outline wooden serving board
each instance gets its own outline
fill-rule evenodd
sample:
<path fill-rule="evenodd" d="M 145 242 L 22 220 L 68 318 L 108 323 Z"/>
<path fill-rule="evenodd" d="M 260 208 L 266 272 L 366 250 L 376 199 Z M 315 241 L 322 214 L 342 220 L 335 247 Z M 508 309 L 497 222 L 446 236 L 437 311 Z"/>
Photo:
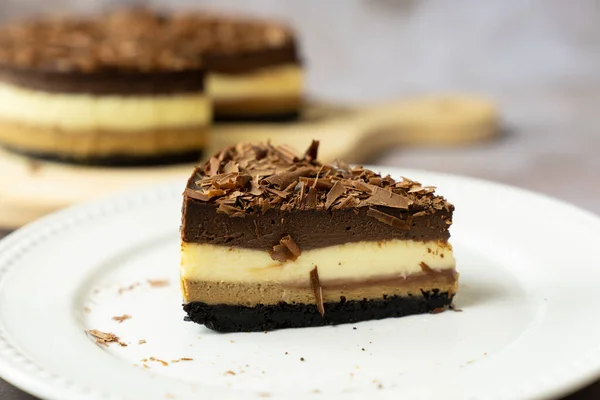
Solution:
<path fill-rule="evenodd" d="M 396 101 L 365 108 L 350 108 L 308 103 L 299 121 L 284 123 L 218 124 L 212 128 L 209 148 L 206 154 L 213 154 L 223 147 L 243 141 L 257 142 L 270 140 L 275 145 L 286 144 L 303 152 L 314 138 L 320 141 L 319 158 L 325 161 L 342 159 L 350 163 L 364 163 L 383 150 L 396 146 L 432 145 L 438 146 L 461 145 L 492 138 L 499 133 L 499 119 L 495 107 L 484 99 L 462 96 L 449 96 Z M 190 173 L 193 165 L 133 168 L 109 168 L 76 166 L 30 159 L 0 150 L 0 229 L 13 229 L 58 209 L 80 202 L 94 199 L 127 189 L 146 186 L 171 179 L 185 180 Z"/>

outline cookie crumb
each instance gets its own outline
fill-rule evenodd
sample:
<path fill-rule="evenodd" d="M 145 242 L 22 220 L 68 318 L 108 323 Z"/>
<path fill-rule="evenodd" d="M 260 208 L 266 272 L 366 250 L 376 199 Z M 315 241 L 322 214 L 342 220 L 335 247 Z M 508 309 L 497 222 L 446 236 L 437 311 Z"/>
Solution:
<path fill-rule="evenodd" d="M 122 287 L 118 289 L 118 294 L 120 295 L 124 293 L 124 292 L 131 291 L 137 287 L 141 285 L 139 284 L 141 283 L 137 282 L 126 287 Z"/>
<path fill-rule="evenodd" d="M 237 374 L 233 371 L 229 370 L 225 372 L 224 375 L 235 375 Z"/>
<path fill-rule="evenodd" d="M 120 323 L 121 323 L 124 321 L 132 318 L 131 316 L 127 314 L 124 314 L 120 316 L 116 316 L 112 317 L 112 320 L 116 321 Z"/>
<path fill-rule="evenodd" d="M 142 339 L 138 341 L 138 345 L 146 344 L 147 343 L 146 340 Z"/>
<path fill-rule="evenodd" d="M 153 288 L 158 288 L 165 287 L 169 285 L 169 280 L 165 279 L 151 280 L 153 279 L 147 279 L 147 283 Z"/>
<path fill-rule="evenodd" d="M 93 329 L 86 331 L 96 339 L 96 343 L 108 347 L 108 343 L 116 343 L 123 347 L 127 347 L 127 344 L 121 341 L 119 337 L 112 333 L 108 333 L 102 332 L 98 330 Z"/>
<path fill-rule="evenodd" d="M 83 310 L 85 313 L 90 313 L 91 311 L 92 310 L 88 307 L 84 307 Z"/>
<path fill-rule="evenodd" d="M 34 175 L 41 170 L 42 166 L 42 163 L 36 160 L 28 158 L 27 163 L 28 169 L 31 174 Z"/>
<path fill-rule="evenodd" d="M 270 397 L 271 395 L 271 394 L 267 392 L 262 392 L 264 393 L 259 393 L 259 397 L 264 397 L 262 398 Z"/>
<path fill-rule="evenodd" d="M 182 357 L 181 359 L 180 357 L 180 361 L 193 361 L 193 358 L 186 357 Z"/>

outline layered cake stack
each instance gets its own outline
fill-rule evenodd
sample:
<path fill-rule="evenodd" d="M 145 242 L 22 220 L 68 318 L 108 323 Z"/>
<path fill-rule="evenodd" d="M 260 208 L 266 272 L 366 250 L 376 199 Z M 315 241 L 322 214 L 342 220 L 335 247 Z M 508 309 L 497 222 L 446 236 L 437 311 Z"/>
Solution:
<path fill-rule="evenodd" d="M 317 162 L 317 143 L 313 143 L 303 156 L 298 157 L 289 148 L 247 144 L 226 148 L 194 171 L 185 190 L 181 234 L 181 275 L 185 309 L 189 319 L 218 331 L 259 331 L 283 328 L 328 325 L 436 311 L 449 306 L 457 289 L 458 276 L 451 246 L 448 242 L 454 207 L 428 187 L 407 179 L 397 180 L 360 167 L 352 168 L 343 163 L 328 165 Z"/>
<path fill-rule="evenodd" d="M 153 165 L 197 160 L 208 139 L 207 132 L 212 120 L 213 100 L 215 116 L 229 119 L 278 118 L 294 115 L 299 109 L 302 76 L 294 38 L 289 28 L 271 22 L 237 19 L 204 14 L 163 15 L 145 10 L 128 10 L 85 19 L 42 19 L 0 27 L 0 145 L 12 151 L 32 156 L 88 164 L 127 165 Z"/>

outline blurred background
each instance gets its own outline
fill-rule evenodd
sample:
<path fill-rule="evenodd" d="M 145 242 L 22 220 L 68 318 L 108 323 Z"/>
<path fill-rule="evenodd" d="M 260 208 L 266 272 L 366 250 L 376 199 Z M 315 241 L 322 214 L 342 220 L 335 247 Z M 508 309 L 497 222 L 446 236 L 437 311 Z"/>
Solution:
<path fill-rule="evenodd" d="M 561 198 L 600 213 L 600 158 L 596 155 L 600 147 L 600 3 L 594 0 L 579 0 L 575 2 L 548 0 L 482 2 L 477 0 L 439 1 L 431 0 L 411 1 L 371 0 L 334 2 L 258 0 L 249 2 L 240 0 L 202 1 L 190 0 L 151 1 L 81 0 L 1 0 L 0 19 L 5 20 L 46 12 L 90 12 L 104 7 L 130 4 L 159 6 L 165 8 L 198 8 L 205 7 L 246 12 L 261 16 L 272 16 L 289 21 L 298 31 L 308 70 L 307 91 L 310 97 L 344 103 L 360 103 L 406 98 L 421 94 L 468 92 L 484 96 L 497 105 L 508 133 L 503 139 L 470 146 L 448 149 L 391 149 L 377 159 L 377 163 L 445 171 L 496 180 L 528 188 Z"/>
<path fill-rule="evenodd" d="M 374 161 L 381 164 L 448 172 L 494 180 L 545 193 L 600 214 L 600 25 L 600 2 L 593 0 L 564 1 L 558 0 L 512 0 L 496 1 L 456 0 L 451 2 L 431 0 L 348 0 L 344 1 L 214 0 L 127 1 L 105 0 L 0 0 L 0 22 L 42 13 L 88 13 L 110 6 L 146 5 L 164 8 L 210 8 L 240 11 L 259 16 L 275 17 L 290 22 L 298 32 L 307 69 L 306 93 L 312 98 L 336 103 L 357 105 L 429 94 L 452 93 L 475 93 L 495 103 L 501 115 L 504 134 L 501 138 L 472 145 L 450 148 L 391 148 Z M 0 399 L 30 399 L 0 382 Z M 599 398 L 599 384 L 581 393 L 577 398 Z"/>

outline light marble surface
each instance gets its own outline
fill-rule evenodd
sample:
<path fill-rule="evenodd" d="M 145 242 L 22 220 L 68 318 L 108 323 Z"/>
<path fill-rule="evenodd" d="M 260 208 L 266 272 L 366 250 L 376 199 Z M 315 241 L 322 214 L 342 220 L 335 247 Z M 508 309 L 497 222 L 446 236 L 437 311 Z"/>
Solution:
<path fill-rule="evenodd" d="M 600 2 L 593 0 L 562 1 L 558 0 L 513 0 L 497 1 L 457 0 L 450 3 L 439 0 L 415 1 L 369 0 L 361 1 L 295 1 L 259 0 L 250 2 L 238 0 L 206 1 L 178 0 L 170 3 L 178 7 L 212 6 L 232 10 L 245 10 L 256 14 L 280 17 L 292 21 L 302 37 L 305 57 L 309 72 L 307 85 L 309 94 L 323 99 L 359 103 L 441 92 L 472 92 L 490 97 L 499 106 L 509 135 L 495 142 L 454 149 L 391 149 L 375 161 L 385 164 L 444 171 L 499 181 L 546 193 L 600 214 L 600 88 Z M 24 15 L 32 11 L 90 10 L 102 4 L 121 4 L 127 1 L 64 0 L 51 2 L 35 0 L 1 0 L 0 19 Z M 22 400 L 30 398 L 0 382 L 0 399 Z M 569 398 L 574 399 L 600 398 L 600 383 Z M 150 1 L 146 4 L 164 4 L 168 2 Z"/>

